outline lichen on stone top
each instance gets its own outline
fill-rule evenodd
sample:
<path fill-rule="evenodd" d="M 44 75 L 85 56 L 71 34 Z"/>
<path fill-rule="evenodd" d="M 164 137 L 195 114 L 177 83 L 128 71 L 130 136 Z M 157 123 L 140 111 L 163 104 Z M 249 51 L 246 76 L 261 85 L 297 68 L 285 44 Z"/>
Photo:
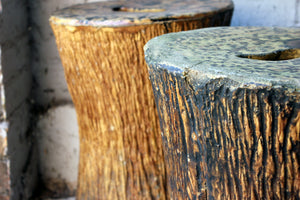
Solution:
<path fill-rule="evenodd" d="M 200 18 L 206 15 L 210 15 L 217 11 L 228 10 L 233 9 L 233 4 L 231 0 L 188 0 L 184 1 L 176 0 L 158 0 L 150 1 L 144 0 L 140 1 L 136 0 L 130 0 L 126 1 L 114 1 L 102 2 L 88 3 L 76 5 L 59 10 L 54 13 L 50 19 L 53 23 L 74 26 L 84 26 L 107 27 L 134 26 L 132 25 L 159 23 L 159 21 L 176 20 L 182 20 L 185 18 Z"/>
<path fill-rule="evenodd" d="M 216 28 L 209 28 L 183 32 L 166 34 L 155 38 L 149 41 L 144 48 L 146 62 L 153 67 L 165 68 L 171 72 L 184 74 L 188 73 L 191 78 L 200 84 L 204 81 L 210 79 L 224 78 L 234 81 L 240 86 L 244 87 L 257 86 L 271 86 L 286 87 L 293 90 L 300 91 L 300 28 L 234 27 L 220 27 Z"/>

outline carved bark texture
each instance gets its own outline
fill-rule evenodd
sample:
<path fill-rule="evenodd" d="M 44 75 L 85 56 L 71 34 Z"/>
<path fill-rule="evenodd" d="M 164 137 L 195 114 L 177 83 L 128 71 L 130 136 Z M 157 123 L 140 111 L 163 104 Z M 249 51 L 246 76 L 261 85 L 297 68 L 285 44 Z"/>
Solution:
<path fill-rule="evenodd" d="M 150 77 L 152 82 L 161 125 L 163 132 L 163 141 L 167 173 L 174 175 L 169 177 L 170 195 L 172 199 L 276 199 L 300 199 L 300 94 L 290 92 L 280 89 L 238 89 L 231 91 L 227 80 L 221 79 L 212 80 L 203 87 L 196 88 L 194 83 L 190 82 L 189 78 L 181 74 L 171 73 L 164 69 L 158 69 L 150 66 Z"/>
<path fill-rule="evenodd" d="M 229 25 L 232 10 L 191 21 L 168 22 L 119 28 L 75 27 L 51 24 L 57 40 L 57 44 L 64 68 L 67 82 L 76 109 L 80 132 L 80 160 L 77 199 L 166 199 L 168 195 L 166 185 L 165 167 L 158 118 L 152 88 L 148 76 L 147 68 L 144 60 L 143 47 L 148 40 L 156 36 L 169 32 L 182 31 L 210 26 Z"/>

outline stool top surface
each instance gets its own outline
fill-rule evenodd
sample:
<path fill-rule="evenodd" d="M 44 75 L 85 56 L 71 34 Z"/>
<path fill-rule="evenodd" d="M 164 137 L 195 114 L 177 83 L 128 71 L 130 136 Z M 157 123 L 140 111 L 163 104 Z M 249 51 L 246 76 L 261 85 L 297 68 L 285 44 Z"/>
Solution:
<path fill-rule="evenodd" d="M 166 34 L 152 39 L 146 44 L 144 48 L 146 61 L 149 66 L 154 67 L 163 68 L 171 72 L 190 76 L 194 80 L 193 84 L 203 85 L 210 79 L 227 78 L 235 83 L 238 87 L 259 87 L 272 86 L 285 87 L 293 90 L 300 91 L 300 28 L 233 27 L 219 27 L 217 28 L 208 28 L 183 32 Z"/>
<path fill-rule="evenodd" d="M 113 1 L 90 3 L 76 5 L 59 10 L 54 13 L 50 19 L 51 22 L 58 24 L 76 26 L 85 26 L 108 27 L 130 26 L 144 24 L 150 24 L 161 21 L 176 20 L 182 20 L 186 18 L 199 18 L 205 15 L 214 13 L 218 11 L 233 9 L 233 4 L 231 0 L 188 0 L 184 1 L 178 0 L 129 0 L 127 1 Z"/>

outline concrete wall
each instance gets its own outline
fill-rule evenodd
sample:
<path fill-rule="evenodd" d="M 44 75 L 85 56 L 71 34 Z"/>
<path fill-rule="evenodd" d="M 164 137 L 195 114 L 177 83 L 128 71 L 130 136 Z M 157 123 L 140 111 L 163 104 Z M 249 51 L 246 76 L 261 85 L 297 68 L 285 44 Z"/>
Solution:
<path fill-rule="evenodd" d="M 281 0 L 233 0 L 235 5 L 235 9 L 234 14 L 232 20 L 232 26 L 279 26 L 286 27 L 295 26 L 300 27 L 300 0 L 285 0 L 287 1 Z"/>
<path fill-rule="evenodd" d="M 9 167 L 6 172 L 10 173 L 10 177 L 8 181 L 11 187 L 6 193 L 10 195 L 12 200 L 27 199 L 31 196 L 36 184 L 37 176 L 37 158 L 35 149 L 33 136 L 30 130 L 31 125 L 30 120 L 30 101 L 29 97 L 31 89 L 30 51 L 29 44 L 27 5 L 25 0 L 2 0 L 2 4 L 3 10 L 0 19 L 0 32 L 1 60 L 3 79 L 5 94 L 5 111 L 7 115 L 6 120 L 9 125 L 7 130 L 3 129 L 1 135 L 7 134 L 8 148 L 8 153 L 4 156 Z"/>
<path fill-rule="evenodd" d="M 65 105 L 52 107 L 43 115 L 39 119 L 36 131 L 37 135 L 39 152 L 39 169 L 43 183 L 47 193 L 46 196 L 57 197 L 63 197 L 76 195 L 75 194 L 77 183 L 77 175 L 79 152 L 79 146 L 78 131 L 75 111 L 73 106 L 67 104 Z"/>

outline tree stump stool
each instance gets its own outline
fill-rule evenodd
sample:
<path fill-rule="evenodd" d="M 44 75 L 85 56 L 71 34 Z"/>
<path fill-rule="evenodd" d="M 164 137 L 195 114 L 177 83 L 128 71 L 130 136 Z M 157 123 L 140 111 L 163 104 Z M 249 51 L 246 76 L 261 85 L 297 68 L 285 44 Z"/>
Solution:
<path fill-rule="evenodd" d="M 168 195 L 166 188 L 166 180 L 164 160 L 158 119 L 154 98 L 146 64 L 144 60 L 143 47 L 147 41 L 154 37 L 165 33 L 200 28 L 210 26 L 229 25 L 233 9 L 233 3 L 229 0 L 218 1 L 192 0 L 184 2 L 176 0 L 142 1 L 120 1 L 102 2 L 78 5 L 57 11 L 50 19 L 63 65 L 68 86 L 76 109 L 80 133 L 80 155 L 79 174 L 77 199 L 166 199 Z"/>
<path fill-rule="evenodd" d="M 245 28 L 225 27 L 221 28 L 210 28 L 184 32 L 167 34 L 150 40 L 144 48 L 146 61 L 149 67 L 149 71 L 160 121 L 167 174 L 172 174 L 168 178 L 169 191 L 171 198 L 176 199 L 300 199 L 300 29 L 286 28 Z"/>

